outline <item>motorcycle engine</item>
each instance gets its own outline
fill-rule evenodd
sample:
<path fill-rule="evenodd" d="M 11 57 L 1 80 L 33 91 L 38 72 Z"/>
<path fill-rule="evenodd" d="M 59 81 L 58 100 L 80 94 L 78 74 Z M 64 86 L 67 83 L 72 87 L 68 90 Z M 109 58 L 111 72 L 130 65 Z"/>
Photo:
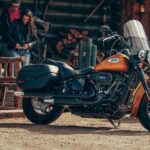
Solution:
<path fill-rule="evenodd" d="M 125 87 L 126 79 L 124 76 L 118 73 L 114 73 L 100 72 L 102 73 L 97 73 L 90 75 L 90 77 L 94 82 L 94 83 L 96 86 L 98 92 L 97 99 L 100 100 L 101 103 L 117 103 L 119 101 L 122 94 L 124 90 L 122 89 Z"/>
<path fill-rule="evenodd" d="M 92 117 L 99 118 L 108 117 L 114 119 L 116 119 L 121 118 L 124 113 L 120 112 L 120 105 L 122 102 L 125 90 L 126 84 L 127 84 L 128 76 L 120 73 L 115 72 L 111 73 L 107 72 L 103 72 L 99 73 L 89 74 L 88 79 L 92 81 L 94 86 L 97 91 L 96 101 L 100 101 L 95 104 L 91 105 L 87 105 L 78 107 L 71 107 L 71 112 L 82 117 Z"/>

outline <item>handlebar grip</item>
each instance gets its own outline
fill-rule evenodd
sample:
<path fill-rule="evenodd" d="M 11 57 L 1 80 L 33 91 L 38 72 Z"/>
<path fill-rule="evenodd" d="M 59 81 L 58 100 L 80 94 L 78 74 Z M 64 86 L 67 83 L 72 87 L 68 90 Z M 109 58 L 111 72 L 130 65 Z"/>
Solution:
<path fill-rule="evenodd" d="M 31 48 L 38 42 L 34 41 L 32 42 L 31 42 L 27 45 L 29 45 L 29 48 Z"/>
<path fill-rule="evenodd" d="M 98 38 L 98 41 L 103 41 L 104 39 L 104 37 L 100 38 Z"/>
<path fill-rule="evenodd" d="M 116 35 L 112 35 L 114 36 L 111 36 L 104 38 L 103 42 L 117 38 L 116 37 Z"/>
<path fill-rule="evenodd" d="M 116 34 L 114 35 L 113 35 L 106 37 L 99 38 L 98 41 L 102 41 L 103 42 L 114 39 L 119 35 Z"/>

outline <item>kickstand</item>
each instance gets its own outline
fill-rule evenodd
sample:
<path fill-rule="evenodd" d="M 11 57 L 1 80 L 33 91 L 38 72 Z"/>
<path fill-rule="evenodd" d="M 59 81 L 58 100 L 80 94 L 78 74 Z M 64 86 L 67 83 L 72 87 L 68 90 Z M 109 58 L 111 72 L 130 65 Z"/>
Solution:
<path fill-rule="evenodd" d="M 117 127 L 114 122 L 113 123 L 112 119 L 108 118 L 109 122 L 115 127 L 116 130 L 120 125 L 121 121 L 119 119 L 118 124 Z"/>

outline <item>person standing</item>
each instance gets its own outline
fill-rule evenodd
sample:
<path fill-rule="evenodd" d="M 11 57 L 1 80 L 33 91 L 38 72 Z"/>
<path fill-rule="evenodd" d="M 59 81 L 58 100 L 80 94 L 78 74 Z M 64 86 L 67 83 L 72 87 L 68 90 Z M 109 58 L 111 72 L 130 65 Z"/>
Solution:
<path fill-rule="evenodd" d="M 11 0 L 10 7 L 6 9 L 2 10 L 1 15 L 1 26 L 2 34 L 1 32 L 2 36 L 2 42 L 3 48 L 1 49 L 2 53 L 1 51 L 2 56 L 10 56 L 7 45 L 7 39 L 6 34 L 7 36 L 10 27 L 12 23 L 16 20 L 20 19 L 22 11 L 21 6 L 20 8 L 21 2 L 20 0 Z"/>
<path fill-rule="evenodd" d="M 31 47 L 32 46 L 36 44 L 36 37 L 34 33 L 34 31 L 31 27 L 30 21 L 32 20 L 31 15 L 31 11 L 27 10 L 24 12 L 22 12 L 22 15 L 20 19 L 14 21 L 9 28 L 9 31 L 7 35 L 6 36 L 7 42 L 8 40 L 8 45 L 10 53 L 11 56 L 14 57 L 25 56 L 26 60 L 27 61 L 23 62 L 22 66 L 29 65 L 30 61 L 30 55 L 29 50 Z"/>

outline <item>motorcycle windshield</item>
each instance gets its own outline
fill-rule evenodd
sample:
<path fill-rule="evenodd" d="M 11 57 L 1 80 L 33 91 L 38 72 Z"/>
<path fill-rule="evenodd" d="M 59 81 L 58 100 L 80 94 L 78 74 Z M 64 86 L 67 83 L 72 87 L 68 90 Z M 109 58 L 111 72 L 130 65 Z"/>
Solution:
<path fill-rule="evenodd" d="M 137 20 L 131 20 L 126 23 L 125 24 L 123 28 L 124 34 L 124 35 L 128 40 L 130 46 L 130 50 L 131 54 L 136 55 L 138 51 L 143 50 L 150 50 L 149 43 L 148 39 L 147 38 L 143 27 L 141 23 Z"/>

